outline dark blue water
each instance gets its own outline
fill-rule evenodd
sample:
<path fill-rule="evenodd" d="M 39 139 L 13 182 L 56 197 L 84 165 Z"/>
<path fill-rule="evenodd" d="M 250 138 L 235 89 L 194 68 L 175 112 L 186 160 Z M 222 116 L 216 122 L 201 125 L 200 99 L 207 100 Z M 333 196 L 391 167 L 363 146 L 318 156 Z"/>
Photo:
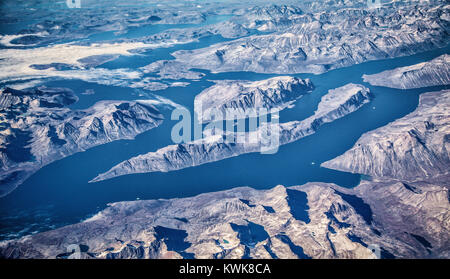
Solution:
<path fill-rule="evenodd" d="M 86 41 L 93 42 L 99 42 L 115 40 L 120 39 L 133 39 L 145 37 L 166 31 L 172 29 L 181 29 L 186 28 L 201 27 L 209 25 L 218 23 L 229 20 L 233 15 L 214 15 L 206 18 L 206 20 L 199 24 L 159 24 L 156 22 L 152 24 L 147 24 L 130 28 L 124 32 L 111 31 L 107 31 L 99 33 L 94 34 L 88 37 Z"/>
<path fill-rule="evenodd" d="M 170 54 L 178 50 L 191 50 L 193 49 L 207 47 L 213 44 L 230 40 L 223 37 L 219 35 L 212 35 L 210 36 L 203 37 L 195 41 L 187 43 L 174 45 L 166 48 L 160 48 L 149 50 L 138 55 L 130 56 L 120 56 L 116 59 L 103 64 L 99 67 L 109 69 L 129 68 L 131 67 L 133 68 L 142 67 L 148 65 L 153 62 L 160 60 L 171 60 L 175 58 Z"/>
<path fill-rule="evenodd" d="M 355 187 L 359 182 L 361 176 L 322 168 L 320 164 L 341 154 L 353 146 L 357 139 L 364 133 L 384 125 L 413 111 L 417 106 L 420 93 L 446 88 L 441 87 L 407 90 L 399 90 L 380 87 L 374 87 L 364 84 L 371 89 L 375 97 L 373 101 L 350 115 L 321 127 L 317 133 L 290 144 L 281 147 L 277 153 L 272 155 L 249 154 L 199 166 L 168 173 L 154 173 L 129 175 L 93 184 L 86 183 L 98 174 L 106 171 L 116 164 L 133 156 L 156 150 L 172 143 L 170 137 L 170 132 L 175 122 L 170 120 L 170 111 L 163 109 L 166 119 L 162 126 L 137 136 L 135 140 L 122 140 L 93 148 L 85 152 L 76 154 L 46 166 L 32 176 L 22 185 L 9 195 L 0 199 L 0 239 L 4 239 L 41 231 L 80 221 L 104 208 L 108 203 L 127 200 L 183 197 L 241 186 L 249 186 L 259 189 L 266 189 L 279 184 L 288 185 L 299 185 L 311 181 L 332 182 L 345 187 Z M 374 73 L 393 68 L 418 63 L 449 52 L 449 47 L 422 54 L 389 60 L 370 62 L 347 68 L 335 70 L 321 75 L 297 75 L 311 78 L 316 87 L 313 93 L 298 100 L 293 108 L 280 112 L 280 122 L 302 119 L 311 115 L 317 107 L 319 100 L 329 89 L 338 87 L 350 82 L 362 83 L 361 76 L 365 73 Z M 52 81 L 46 85 L 68 87 L 78 94 L 81 100 L 71 108 L 83 109 L 100 100 L 108 99 L 127 100 L 139 98 L 142 92 L 127 88 L 99 85 L 73 80 L 71 81 Z M 147 99 L 154 94 L 167 98 L 192 110 L 194 96 L 212 84 L 208 79 L 243 79 L 256 80 L 276 76 L 251 73 L 233 73 L 211 74 L 207 72 L 207 76 L 200 81 L 192 82 L 188 87 L 177 87 L 151 93 L 147 92 Z M 95 95 L 81 95 L 87 89 L 94 89 Z"/>
<path fill-rule="evenodd" d="M 269 236 L 269 235 L 265 230 L 263 226 L 256 224 L 252 222 L 248 221 L 246 225 L 239 225 L 232 223 L 230 223 L 231 229 L 232 227 L 233 231 L 237 232 L 237 237 L 240 241 L 240 242 L 246 246 L 253 248 L 259 242 L 266 240 Z"/>

